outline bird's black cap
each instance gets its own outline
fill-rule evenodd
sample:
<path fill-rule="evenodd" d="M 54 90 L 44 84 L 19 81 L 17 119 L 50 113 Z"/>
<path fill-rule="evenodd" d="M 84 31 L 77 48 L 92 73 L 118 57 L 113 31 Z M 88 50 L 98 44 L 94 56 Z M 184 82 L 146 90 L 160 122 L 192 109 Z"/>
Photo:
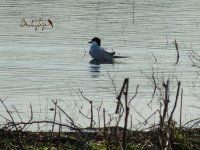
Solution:
<path fill-rule="evenodd" d="M 92 43 L 94 41 L 99 45 L 97 46 L 101 46 L 101 41 L 98 37 L 94 37 L 89 43 Z"/>

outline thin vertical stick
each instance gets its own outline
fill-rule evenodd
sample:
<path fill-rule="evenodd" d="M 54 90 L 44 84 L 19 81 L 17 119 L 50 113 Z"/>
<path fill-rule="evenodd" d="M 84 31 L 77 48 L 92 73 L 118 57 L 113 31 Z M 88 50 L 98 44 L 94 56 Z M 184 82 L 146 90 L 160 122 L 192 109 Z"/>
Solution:
<path fill-rule="evenodd" d="M 91 113 L 91 117 L 90 128 L 94 127 L 93 126 L 93 102 L 92 101 L 88 102 L 91 104 L 91 110 L 90 108 Z"/>
<path fill-rule="evenodd" d="M 162 129 L 165 119 L 165 118 L 167 114 L 169 101 L 169 80 L 167 80 L 167 83 L 163 83 L 163 85 L 165 89 L 165 93 L 164 106 L 163 114 L 162 119 L 162 123 L 161 121 L 162 125 L 161 127 Z"/>
<path fill-rule="evenodd" d="M 98 113 L 98 126 L 100 130 L 101 122 L 100 113 L 103 102 L 103 100 L 100 105 L 97 109 Z"/>
<path fill-rule="evenodd" d="M 54 129 L 56 116 L 57 108 L 57 101 L 56 99 L 55 105 L 54 118 L 52 127 L 51 136 L 49 149 L 51 149 L 52 141 Z"/>
<path fill-rule="evenodd" d="M 131 114 L 131 119 L 130 130 L 132 130 L 133 123 L 133 119 Z"/>
<path fill-rule="evenodd" d="M 176 95 L 175 103 L 169 118 L 170 123 L 171 122 L 175 109 L 176 108 L 179 95 L 180 88 L 181 84 L 180 80 L 178 83 L 178 87 Z"/>
<path fill-rule="evenodd" d="M 62 127 L 61 124 L 62 124 L 61 119 L 61 114 L 59 110 L 59 118 L 60 122 L 59 129 L 58 137 L 57 146 L 57 150 L 59 149 L 60 142 L 61 128 Z"/>
<path fill-rule="evenodd" d="M 103 108 L 103 115 L 104 125 L 104 129 L 105 131 L 106 123 L 105 112 L 105 108 Z"/>
<path fill-rule="evenodd" d="M 103 125 L 104 129 L 103 127 L 103 133 L 104 137 L 106 140 L 106 146 L 108 150 L 108 140 L 106 134 L 106 123 L 105 112 L 105 108 L 103 108 Z"/>
<path fill-rule="evenodd" d="M 128 117 L 129 113 L 128 98 L 128 93 L 129 79 L 127 78 L 126 77 L 124 81 L 125 85 L 125 93 L 124 91 L 125 99 L 125 122 L 124 126 L 123 139 L 123 150 L 126 150 L 127 142 L 127 129 Z"/>
<path fill-rule="evenodd" d="M 177 53 L 177 59 L 176 64 L 178 64 L 179 60 L 179 52 L 178 43 L 176 42 L 176 38 L 174 42 L 173 42 L 175 46 Z"/>
<path fill-rule="evenodd" d="M 180 123 L 179 121 L 180 124 L 180 128 L 182 125 L 182 106 L 183 94 L 183 87 L 181 90 L 181 98 L 180 111 Z"/>

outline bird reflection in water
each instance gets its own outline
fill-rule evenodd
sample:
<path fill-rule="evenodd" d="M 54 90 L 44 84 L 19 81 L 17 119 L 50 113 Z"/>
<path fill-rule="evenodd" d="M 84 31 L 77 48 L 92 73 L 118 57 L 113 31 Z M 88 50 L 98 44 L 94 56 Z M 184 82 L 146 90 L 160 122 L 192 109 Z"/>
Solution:
<path fill-rule="evenodd" d="M 90 67 L 91 77 L 94 78 L 98 78 L 100 75 L 100 68 L 101 64 L 113 64 L 113 61 L 105 61 L 107 62 L 103 61 L 103 62 L 95 60 L 96 59 L 92 59 L 89 63 L 90 63 Z"/>

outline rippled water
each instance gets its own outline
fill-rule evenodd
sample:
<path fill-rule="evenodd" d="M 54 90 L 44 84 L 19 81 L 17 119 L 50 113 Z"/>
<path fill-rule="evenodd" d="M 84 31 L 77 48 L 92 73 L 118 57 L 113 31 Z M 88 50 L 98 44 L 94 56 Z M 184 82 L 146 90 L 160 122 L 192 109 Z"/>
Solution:
<path fill-rule="evenodd" d="M 131 112 L 136 120 L 142 120 L 144 119 L 135 112 L 138 112 L 146 117 L 157 109 L 159 103 L 156 97 L 153 101 L 153 109 L 146 105 L 151 99 L 154 86 L 151 78 L 153 69 L 156 78 L 160 79 L 165 78 L 170 78 L 172 85 L 171 100 L 173 105 L 176 89 L 176 79 L 181 80 L 181 86 L 184 91 L 183 106 L 184 120 L 188 120 L 199 117 L 199 99 L 200 95 L 199 90 L 199 69 L 193 67 L 188 55 L 188 50 L 193 50 L 198 53 L 200 45 L 199 38 L 200 40 L 199 22 L 200 14 L 200 1 L 196 0 L 187 1 L 177 0 L 160 1 L 154 0 L 149 1 L 141 0 L 129 1 L 131 0 L 100 0 L 96 1 L 90 0 L 83 0 L 79 2 L 68 0 L 49 1 L 43 0 L 36 0 L 32 1 L 24 0 L 17 1 L 13 0 L 1 0 L 0 21 L 0 96 L 8 106 L 14 105 L 21 112 L 29 113 L 29 102 L 33 105 L 34 112 L 48 112 L 49 108 L 53 107 L 51 100 L 56 99 L 60 100 L 60 104 L 73 114 L 81 107 L 86 107 L 85 101 L 80 97 L 79 89 L 83 92 L 86 97 L 95 101 L 97 106 L 102 100 L 108 113 L 112 113 L 115 108 L 114 102 L 116 95 L 112 80 L 118 92 L 119 91 L 125 77 L 130 77 L 130 97 L 134 94 L 136 86 L 139 84 L 138 94 L 133 103 L 134 111 Z M 102 45 L 110 51 L 114 50 L 119 55 L 130 56 L 129 58 L 116 60 L 113 64 L 106 64 L 96 65 L 88 63 L 91 59 L 88 53 L 89 45 L 87 42 L 95 36 L 102 38 Z M 29 21 L 41 18 L 45 21 L 49 18 L 53 23 L 53 28 L 49 26 L 45 27 L 43 31 L 40 26 L 35 32 L 35 27 L 21 27 L 20 25 L 23 18 Z M 176 38 L 178 44 L 180 53 L 180 59 L 178 64 L 176 64 L 177 53 L 173 42 Z M 1 112 L 4 112 L 2 105 Z M 75 108 L 74 104 L 79 105 Z"/>

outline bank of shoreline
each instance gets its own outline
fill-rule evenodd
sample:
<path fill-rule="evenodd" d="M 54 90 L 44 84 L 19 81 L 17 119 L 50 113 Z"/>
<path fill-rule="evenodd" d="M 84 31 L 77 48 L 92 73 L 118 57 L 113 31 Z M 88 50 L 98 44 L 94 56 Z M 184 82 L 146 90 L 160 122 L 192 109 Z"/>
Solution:
<path fill-rule="evenodd" d="M 68 150 L 74 149 L 81 150 L 85 149 L 88 150 L 99 150 L 114 149 L 119 150 L 123 148 L 123 138 L 124 128 L 120 127 L 107 127 L 106 129 L 102 128 L 98 130 L 94 131 L 88 131 L 81 130 L 82 132 L 78 131 L 70 132 L 37 132 L 14 130 L 13 131 L 4 129 L 0 129 L 0 149 L 15 150 L 22 149 L 22 147 L 27 150 L 31 149 L 32 150 L 44 150 L 48 149 L 55 150 L 53 149 Z M 152 150 L 157 149 L 161 149 L 161 134 L 158 128 L 148 131 L 135 131 L 127 130 L 126 143 L 126 149 L 129 150 L 135 149 L 137 150 L 144 149 L 148 149 Z M 182 150 L 187 149 L 196 150 L 200 149 L 200 128 L 193 128 L 195 129 L 175 127 L 174 129 L 174 133 L 172 141 L 173 145 L 171 145 L 172 149 L 178 149 Z"/>

